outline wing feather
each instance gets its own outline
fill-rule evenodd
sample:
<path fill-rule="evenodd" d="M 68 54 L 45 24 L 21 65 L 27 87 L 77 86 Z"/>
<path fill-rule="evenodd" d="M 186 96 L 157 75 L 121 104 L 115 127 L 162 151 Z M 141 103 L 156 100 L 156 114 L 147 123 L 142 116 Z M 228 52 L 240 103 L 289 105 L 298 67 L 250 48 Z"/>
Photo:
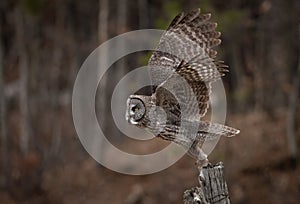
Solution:
<path fill-rule="evenodd" d="M 182 12 L 175 17 L 166 31 L 162 36 L 156 49 L 153 53 L 149 61 L 150 70 L 150 74 L 154 85 L 158 86 L 171 76 L 179 66 L 182 61 L 188 62 L 193 59 L 194 64 L 190 64 L 193 66 L 197 63 L 204 67 L 209 67 L 204 65 L 208 62 L 205 58 L 213 58 L 218 54 L 212 48 L 220 44 L 221 40 L 219 38 L 221 33 L 215 30 L 218 24 L 210 21 L 211 14 L 202 14 L 199 8 L 186 13 Z M 208 65 L 211 67 L 214 65 L 217 72 L 218 65 L 211 60 Z"/>
<path fill-rule="evenodd" d="M 223 62 L 214 60 L 217 54 L 213 48 L 217 46 L 221 43 L 220 37 L 221 33 L 215 30 L 218 25 L 214 22 L 210 22 L 211 14 L 202 14 L 199 8 L 187 13 L 181 13 L 177 15 L 161 38 L 156 50 L 149 60 L 150 72 L 154 85 L 157 85 L 153 91 L 156 92 L 157 99 L 157 105 L 161 106 L 174 117 L 180 119 L 181 115 L 177 113 L 182 111 L 195 117 L 201 118 L 205 115 L 209 106 L 210 83 L 218 79 L 227 72 L 227 67 Z M 173 90 L 179 98 L 172 97 L 166 90 Z M 182 77 L 187 83 L 178 83 L 178 77 Z M 180 97 L 181 91 L 185 97 Z M 194 97 L 194 100 L 190 99 Z"/>

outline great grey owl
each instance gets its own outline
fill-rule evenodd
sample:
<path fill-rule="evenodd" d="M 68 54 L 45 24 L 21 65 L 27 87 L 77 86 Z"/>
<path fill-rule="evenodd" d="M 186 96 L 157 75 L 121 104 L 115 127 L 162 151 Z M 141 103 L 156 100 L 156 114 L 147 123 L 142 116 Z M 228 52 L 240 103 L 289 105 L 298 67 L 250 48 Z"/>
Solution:
<path fill-rule="evenodd" d="M 212 140 L 222 136 L 230 137 L 239 133 L 239 130 L 219 124 L 200 120 L 206 113 L 209 105 L 210 83 L 217 80 L 227 72 L 227 66 L 222 61 L 218 61 L 214 59 L 217 53 L 212 48 L 220 44 L 220 32 L 215 31 L 217 24 L 210 21 L 211 14 L 201 14 L 200 9 L 196 9 L 187 13 L 181 13 L 175 17 L 167 29 L 162 36 L 157 47 L 151 57 L 148 64 L 151 78 L 154 86 L 152 88 L 152 95 L 130 95 L 127 101 L 126 119 L 131 124 L 141 128 L 145 128 L 155 135 L 163 139 L 177 143 L 187 149 L 189 154 L 196 159 L 200 167 L 208 164 L 207 156 L 202 150 L 203 143 L 207 140 Z"/>

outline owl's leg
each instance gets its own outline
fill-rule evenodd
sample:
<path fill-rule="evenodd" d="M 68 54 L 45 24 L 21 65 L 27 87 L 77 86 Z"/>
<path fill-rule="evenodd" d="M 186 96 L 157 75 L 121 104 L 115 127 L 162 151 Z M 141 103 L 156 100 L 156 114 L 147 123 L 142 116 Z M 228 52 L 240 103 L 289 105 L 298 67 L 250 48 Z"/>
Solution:
<path fill-rule="evenodd" d="M 199 173 L 199 183 L 202 184 L 204 180 L 204 178 L 202 170 L 203 167 L 208 165 L 209 163 L 209 159 L 208 161 L 207 156 L 203 151 L 198 145 L 198 142 L 194 141 L 192 146 L 190 147 L 189 152 L 191 155 L 197 159 L 196 164 L 198 165 Z"/>
<path fill-rule="evenodd" d="M 193 157 L 197 159 L 196 164 L 197 164 L 199 169 L 203 167 L 208 165 L 209 163 L 208 158 L 207 160 L 207 156 L 203 151 L 198 145 L 198 142 L 196 141 L 195 140 L 189 150 L 189 152 Z"/>

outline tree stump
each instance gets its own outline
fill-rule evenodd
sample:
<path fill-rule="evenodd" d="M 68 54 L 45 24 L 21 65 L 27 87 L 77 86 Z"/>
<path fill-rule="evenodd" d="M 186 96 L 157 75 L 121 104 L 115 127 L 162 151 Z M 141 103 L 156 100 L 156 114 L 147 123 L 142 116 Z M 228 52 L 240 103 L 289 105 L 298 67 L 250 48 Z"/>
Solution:
<path fill-rule="evenodd" d="M 222 162 L 220 162 L 213 166 L 209 165 L 209 166 L 203 168 L 202 173 L 203 171 L 203 177 L 201 182 L 200 180 L 200 187 L 196 187 L 189 189 L 184 192 L 183 198 L 184 204 L 209 204 L 207 203 L 216 204 L 229 204 L 230 202 L 227 185 L 223 174 L 224 167 Z"/>

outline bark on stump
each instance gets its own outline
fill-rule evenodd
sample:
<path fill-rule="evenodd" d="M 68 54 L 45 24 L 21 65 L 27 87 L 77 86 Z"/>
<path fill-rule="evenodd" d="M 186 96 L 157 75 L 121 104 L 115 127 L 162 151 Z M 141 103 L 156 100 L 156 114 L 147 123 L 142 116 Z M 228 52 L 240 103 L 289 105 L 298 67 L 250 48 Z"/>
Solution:
<path fill-rule="evenodd" d="M 229 204 L 230 202 L 227 185 L 223 174 L 224 167 L 222 162 L 219 162 L 219 163 L 213 166 L 208 166 L 203 168 L 203 176 L 204 181 L 202 181 L 200 187 L 196 187 L 189 189 L 184 192 L 183 198 L 184 204 L 209 204 L 207 203 L 216 204 Z"/>

